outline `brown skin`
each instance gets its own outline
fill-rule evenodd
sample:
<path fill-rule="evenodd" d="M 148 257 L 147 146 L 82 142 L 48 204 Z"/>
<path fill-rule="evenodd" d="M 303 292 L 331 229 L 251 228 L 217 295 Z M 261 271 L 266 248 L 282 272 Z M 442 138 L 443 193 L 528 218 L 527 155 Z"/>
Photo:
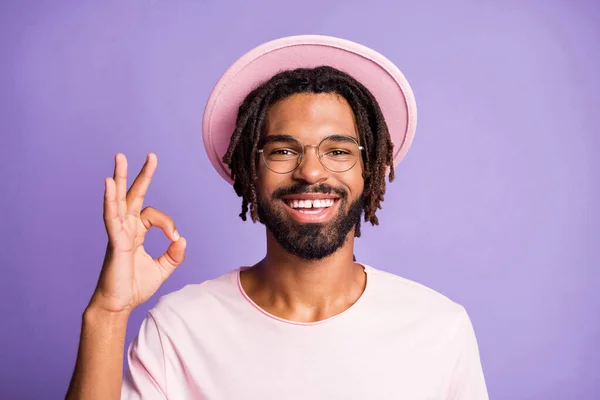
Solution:
<path fill-rule="evenodd" d="M 150 298 L 174 270 L 184 261 L 186 242 L 184 238 L 177 235 L 174 221 L 167 215 L 151 207 L 142 208 L 145 195 L 157 166 L 157 156 L 150 152 L 143 168 L 127 192 L 127 160 L 123 154 L 115 155 L 115 168 L 113 178 L 105 178 L 104 212 L 103 216 L 108 238 L 107 250 L 96 289 L 82 317 L 82 326 L 78 354 L 74 372 L 66 397 L 68 399 L 119 399 L 120 395 L 126 327 L 129 316 L 132 310 Z M 165 253 L 155 260 L 144 251 L 143 243 L 148 230 L 153 226 L 161 229 L 172 242 Z"/>
<path fill-rule="evenodd" d="M 344 246 L 330 256 L 316 261 L 307 261 L 287 253 L 267 229 L 267 256 L 253 267 L 240 273 L 242 286 L 247 295 L 264 310 L 278 317 L 297 322 L 314 322 L 331 317 L 342 312 L 355 303 L 364 291 L 366 277 L 363 267 L 353 261 L 354 239 L 354 230 L 350 231 Z M 359 140 L 353 112 L 345 99 L 337 94 L 313 94 L 304 93 L 293 95 L 273 105 L 267 114 L 265 135 L 287 134 L 297 137 L 305 144 L 317 144 L 324 138 L 335 133 L 351 136 Z M 265 201 L 273 201 L 270 196 L 276 189 L 302 183 L 311 185 L 325 183 L 346 190 L 350 204 L 362 194 L 364 187 L 363 170 L 361 162 L 345 173 L 333 173 L 323 167 L 319 161 L 314 148 L 308 148 L 300 166 L 293 173 L 279 174 L 270 171 L 261 161 L 258 173 L 258 195 Z M 283 208 L 283 203 L 275 206 Z"/>
<path fill-rule="evenodd" d="M 175 222 L 167 215 L 150 207 L 142 208 L 143 200 L 157 166 L 157 155 L 150 153 L 141 172 L 127 192 L 127 160 L 123 154 L 116 155 L 114 177 L 105 179 L 104 220 L 108 236 L 107 250 L 97 286 L 82 319 L 82 328 L 76 365 L 66 399 L 119 399 L 120 395 L 126 327 L 131 311 L 150 298 L 174 270 L 184 261 L 186 241 L 175 234 Z M 243 289 L 259 305 L 272 314 L 289 320 L 306 322 L 322 320 L 340 313 L 355 303 L 364 291 L 366 276 L 362 267 L 353 262 L 354 231 L 350 232 L 344 246 L 327 258 L 317 261 L 305 261 L 287 253 L 267 230 L 267 255 L 262 261 L 241 274 Z M 346 134 L 358 138 L 351 108 L 343 98 L 332 94 L 309 95 L 293 95 L 273 106 L 269 112 L 266 134 L 286 133 L 296 136 L 306 144 L 318 144 L 322 138 L 333 133 Z M 332 173 L 323 168 L 311 147 L 299 168 L 291 174 L 274 174 L 261 163 L 258 180 L 259 194 L 266 201 L 275 189 L 299 182 L 313 184 L 324 182 L 347 191 L 349 203 L 361 196 L 364 186 L 361 163 L 344 173 Z M 144 250 L 143 243 L 148 230 L 154 226 L 160 228 L 172 242 L 165 253 L 157 259 L 153 259 Z"/>

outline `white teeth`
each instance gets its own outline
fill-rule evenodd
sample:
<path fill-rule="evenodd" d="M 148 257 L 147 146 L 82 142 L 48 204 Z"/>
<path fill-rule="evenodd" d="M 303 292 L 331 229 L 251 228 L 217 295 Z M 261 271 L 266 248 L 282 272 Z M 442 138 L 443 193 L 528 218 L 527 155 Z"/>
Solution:
<path fill-rule="evenodd" d="M 287 201 L 288 204 L 293 208 L 328 208 L 334 204 L 334 199 L 317 199 L 315 200 L 295 200 Z"/>

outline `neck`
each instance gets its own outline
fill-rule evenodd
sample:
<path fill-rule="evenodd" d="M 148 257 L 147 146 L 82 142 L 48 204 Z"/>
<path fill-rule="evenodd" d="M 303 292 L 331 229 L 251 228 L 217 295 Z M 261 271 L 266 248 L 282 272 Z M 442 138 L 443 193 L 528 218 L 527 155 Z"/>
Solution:
<path fill-rule="evenodd" d="M 363 267 L 353 261 L 354 239 L 354 231 L 350 232 L 343 246 L 330 256 L 320 260 L 304 260 L 285 251 L 267 229 L 267 253 L 264 259 L 245 273 L 246 276 L 242 283 L 247 294 L 260 306 L 270 313 L 286 319 L 301 321 L 315 321 L 327 318 L 343 311 L 356 302 L 364 290 L 366 277 Z"/>

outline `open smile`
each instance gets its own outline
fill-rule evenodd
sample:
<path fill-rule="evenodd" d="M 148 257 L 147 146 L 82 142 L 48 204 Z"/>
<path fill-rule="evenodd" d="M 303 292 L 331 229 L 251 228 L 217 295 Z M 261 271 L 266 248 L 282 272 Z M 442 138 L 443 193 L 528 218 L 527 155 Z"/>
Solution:
<path fill-rule="evenodd" d="M 339 206 L 339 197 L 321 194 L 304 194 L 300 195 L 285 196 L 282 200 L 286 209 L 293 219 L 301 223 L 320 223 L 325 222 L 331 219 Z"/>

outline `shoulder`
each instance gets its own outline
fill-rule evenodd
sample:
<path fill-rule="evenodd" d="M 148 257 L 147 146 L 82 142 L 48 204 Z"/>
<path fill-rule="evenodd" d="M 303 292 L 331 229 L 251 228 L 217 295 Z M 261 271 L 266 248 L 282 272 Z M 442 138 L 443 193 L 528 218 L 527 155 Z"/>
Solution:
<path fill-rule="evenodd" d="M 441 293 L 433 289 L 422 284 L 389 272 L 377 269 L 369 266 L 365 266 L 368 272 L 368 279 L 372 280 L 370 288 L 372 291 L 371 295 L 377 302 L 388 307 L 404 312 L 440 315 L 461 316 L 466 312 L 464 307 Z"/>
<path fill-rule="evenodd" d="M 176 318 L 195 318 L 212 314 L 217 313 L 224 307 L 235 302 L 239 297 L 237 283 L 237 270 L 232 270 L 212 279 L 207 280 L 201 283 L 193 284 L 189 284 L 176 291 L 167 294 L 159 298 L 158 302 L 150 311 L 154 318 L 162 320 Z"/>

